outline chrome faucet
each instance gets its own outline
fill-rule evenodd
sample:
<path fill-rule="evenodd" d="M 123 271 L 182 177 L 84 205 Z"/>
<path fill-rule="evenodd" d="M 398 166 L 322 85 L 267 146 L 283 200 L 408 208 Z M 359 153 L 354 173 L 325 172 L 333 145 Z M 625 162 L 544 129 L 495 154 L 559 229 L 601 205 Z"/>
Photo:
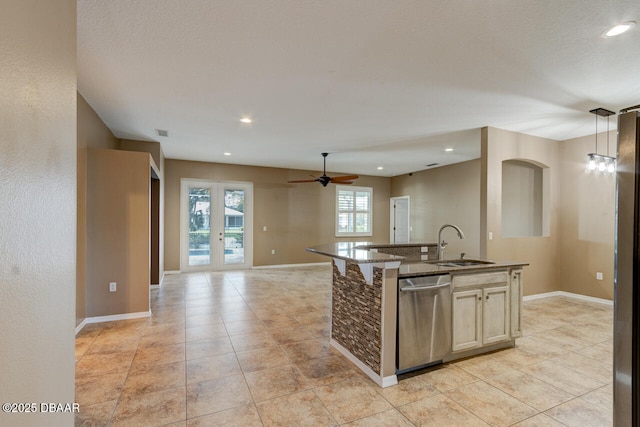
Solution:
<path fill-rule="evenodd" d="M 447 244 L 443 239 L 442 241 L 441 235 L 444 229 L 448 227 L 454 228 L 457 232 L 459 238 L 464 239 L 465 237 L 463 232 L 458 226 L 450 224 L 444 224 L 440 229 L 438 233 L 437 259 L 441 261 L 444 257 L 444 251 Z"/>

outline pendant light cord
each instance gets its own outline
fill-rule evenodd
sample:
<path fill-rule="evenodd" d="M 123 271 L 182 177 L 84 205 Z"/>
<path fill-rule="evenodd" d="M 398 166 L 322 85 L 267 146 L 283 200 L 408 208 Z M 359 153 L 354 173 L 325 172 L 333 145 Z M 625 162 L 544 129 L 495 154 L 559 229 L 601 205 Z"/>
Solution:
<path fill-rule="evenodd" d="M 598 116 L 597 114 L 593 114 L 595 115 L 595 153 L 598 154 Z"/>
<path fill-rule="evenodd" d="M 607 116 L 607 155 L 609 158 L 609 116 Z"/>

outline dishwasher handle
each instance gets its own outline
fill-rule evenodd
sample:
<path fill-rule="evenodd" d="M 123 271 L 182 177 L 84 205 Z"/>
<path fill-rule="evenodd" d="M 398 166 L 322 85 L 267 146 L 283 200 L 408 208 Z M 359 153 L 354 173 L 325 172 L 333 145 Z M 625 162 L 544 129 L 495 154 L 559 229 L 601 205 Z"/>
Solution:
<path fill-rule="evenodd" d="M 400 288 L 401 293 L 402 292 L 414 292 L 426 290 L 434 290 L 448 287 L 452 284 L 449 282 L 437 285 L 431 285 L 419 287 L 408 287 Z"/>

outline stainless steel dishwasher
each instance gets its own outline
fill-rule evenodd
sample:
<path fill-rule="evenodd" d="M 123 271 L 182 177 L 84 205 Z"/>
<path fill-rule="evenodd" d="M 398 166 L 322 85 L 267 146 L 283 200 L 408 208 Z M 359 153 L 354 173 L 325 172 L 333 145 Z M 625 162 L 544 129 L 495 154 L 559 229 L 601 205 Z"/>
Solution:
<path fill-rule="evenodd" d="M 399 295 L 398 301 L 397 370 L 399 374 L 420 368 L 441 361 L 451 348 L 451 275 L 442 275 L 426 276 L 400 279 L 398 283 Z"/>

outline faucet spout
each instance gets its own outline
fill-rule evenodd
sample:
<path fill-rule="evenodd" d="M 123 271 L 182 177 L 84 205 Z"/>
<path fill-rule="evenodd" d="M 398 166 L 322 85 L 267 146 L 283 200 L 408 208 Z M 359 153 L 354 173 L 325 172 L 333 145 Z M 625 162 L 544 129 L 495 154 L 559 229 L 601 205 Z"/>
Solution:
<path fill-rule="evenodd" d="M 437 255 L 438 260 L 442 260 L 444 257 L 444 251 L 446 244 L 441 237 L 443 230 L 448 227 L 455 229 L 460 239 L 464 239 L 465 237 L 463 231 L 458 226 L 450 224 L 444 224 L 439 230 L 438 234 L 438 238 Z"/>

